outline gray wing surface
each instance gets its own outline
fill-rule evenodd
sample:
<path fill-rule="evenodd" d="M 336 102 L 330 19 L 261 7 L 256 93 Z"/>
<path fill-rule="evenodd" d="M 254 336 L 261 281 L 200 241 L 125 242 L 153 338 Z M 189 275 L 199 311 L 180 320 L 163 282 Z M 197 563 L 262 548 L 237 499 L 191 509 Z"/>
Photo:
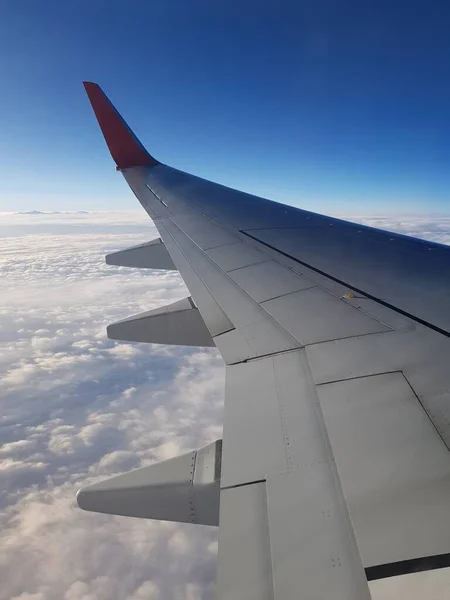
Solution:
<path fill-rule="evenodd" d="M 347 600 L 370 598 L 368 580 L 450 565 L 450 454 L 450 338 L 449 284 L 450 248 L 311 213 L 223 187 L 158 163 L 140 146 L 129 161 L 123 149 L 134 142 L 122 137 L 120 160 L 115 156 L 114 117 L 102 118 L 104 97 L 97 85 L 86 84 L 87 91 L 118 168 L 159 231 L 167 256 L 162 260 L 161 243 L 148 244 L 148 265 L 163 263 L 179 270 L 190 292 L 189 302 L 135 317 L 145 321 L 145 334 L 132 318 L 121 323 L 121 339 L 138 339 L 151 342 L 216 345 L 226 364 L 226 383 L 223 444 L 172 460 L 167 477 L 161 479 L 161 467 L 155 480 L 138 470 L 135 484 L 129 474 L 79 491 L 78 502 L 88 510 L 219 525 L 219 556 L 217 596 L 220 600 L 285 600 L 293 598 Z M 167 498 L 165 483 L 176 480 L 179 494 L 172 510 L 142 509 L 147 485 L 157 505 L 160 488 Z M 137 250 L 130 257 L 114 257 L 114 264 L 132 264 Z M 217 516 L 214 508 L 202 519 L 207 503 L 217 503 Z M 145 259 L 145 250 L 139 249 L 139 267 Z"/>

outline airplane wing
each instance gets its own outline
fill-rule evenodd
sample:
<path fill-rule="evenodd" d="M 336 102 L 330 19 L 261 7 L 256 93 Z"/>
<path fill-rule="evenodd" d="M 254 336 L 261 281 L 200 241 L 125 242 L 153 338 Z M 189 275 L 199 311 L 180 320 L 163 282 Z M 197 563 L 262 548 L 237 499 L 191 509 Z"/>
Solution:
<path fill-rule="evenodd" d="M 159 231 L 160 239 L 107 257 L 107 263 L 179 270 L 192 296 L 169 306 L 132 317 L 108 327 L 109 338 L 173 344 L 216 346 L 227 365 L 223 439 L 194 452 L 81 489 L 77 503 L 86 510 L 219 526 L 218 599 L 283 600 L 296 598 L 346 600 L 370 598 L 368 580 L 450 566 L 450 338 L 450 251 L 448 247 L 339 220 L 249 195 L 168 167 L 150 156 L 96 84 L 85 83 L 86 90 L 115 163 Z"/>

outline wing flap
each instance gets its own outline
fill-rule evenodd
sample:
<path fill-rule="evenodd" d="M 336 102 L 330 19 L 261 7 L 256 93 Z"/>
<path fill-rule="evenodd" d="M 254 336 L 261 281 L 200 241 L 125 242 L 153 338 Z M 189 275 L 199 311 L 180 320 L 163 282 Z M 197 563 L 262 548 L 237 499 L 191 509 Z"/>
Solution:
<path fill-rule="evenodd" d="M 329 449 L 326 432 L 304 350 L 296 350 L 227 367 L 222 476 L 222 491 L 223 507 L 220 518 L 219 547 L 219 584 L 227 578 L 241 577 L 240 593 L 255 597 L 244 587 L 250 580 L 263 595 L 267 593 L 264 576 L 257 585 L 254 581 L 269 562 L 273 579 L 270 583 L 274 598 L 291 598 L 300 584 L 306 598 L 334 598 L 342 600 L 370 598 L 367 583 L 350 520 Z M 258 532 L 243 530 L 250 539 L 244 542 L 237 531 L 232 537 L 227 531 L 231 526 L 231 508 L 240 496 L 247 503 L 245 517 L 257 522 Z M 241 544 L 251 545 L 260 544 L 250 562 L 253 573 L 242 574 L 232 557 L 240 552 Z M 226 598 L 226 583 L 223 584 L 222 598 Z M 250 517 L 249 510 L 257 512 Z"/>
<path fill-rule="evenodd" d="M 448 449 L 401 372 L 394 372 L 321 385 L 317 390 L 331 444 L 365 568 L 391 563 L 398 563 L 414 559 L 430 561 L 430 557 L 447 553 L 450 536 L 450 524 L 447 516 L 450 503 L 450 465 Z M 424 519 L 424 506 L 428 508 Z"/>
<path fill-rule="evenodd" d="M 270 538 L 267 515 L 267 506 L 265 482 L 240 487 L 222 490 L 220 504 L 219 546 L 216 598 L 226 600 L 238 599 L 243 600 L 273 600 L 272 568 L 270 550 Z"/>
<path fill-rule="evenodd" d="M 280 599 L 298 597 L 295 592 L 301 585 L 301 596 L 307 598 L 318 598 L 338 600 L 370 600 L 371 596 L 348 518 L 343 510 L 343 503 L 333 475 L 332 467 L 328 461 L 310 463 L 269 477 L 266 482 L 274 597 Z"/>

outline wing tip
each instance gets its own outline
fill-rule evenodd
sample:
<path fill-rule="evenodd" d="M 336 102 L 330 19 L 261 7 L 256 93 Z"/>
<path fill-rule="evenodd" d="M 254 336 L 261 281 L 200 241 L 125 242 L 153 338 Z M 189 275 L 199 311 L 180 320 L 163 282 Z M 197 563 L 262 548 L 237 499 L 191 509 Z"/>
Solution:
<path fill-rule="evenodd" d="M 141 166 L 152 167 L 160 164 L 155 158 L 150 155 L 126 123 L 120 114 L 103 91 L 99 84 L 89 81 L 82 82 L 108 147 L 118 169 L 122 169 Z"/>
<path fill-rule="evenodd" d="M 88 81 L 82 81 L 82 83 L 84 87 L 87 91 L 88 88 L 99 88 L 100 86 L 96 82 Z"/>

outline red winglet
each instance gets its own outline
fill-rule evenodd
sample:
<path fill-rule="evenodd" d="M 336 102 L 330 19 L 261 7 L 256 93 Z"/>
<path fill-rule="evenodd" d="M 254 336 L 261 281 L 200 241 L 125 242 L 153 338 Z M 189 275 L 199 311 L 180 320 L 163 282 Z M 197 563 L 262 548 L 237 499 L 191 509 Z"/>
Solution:
<path fill-rule="evenodd" d="M 150 155 L 129 127 L 101 89 L 97 84 L 90 82 L 83 82 L 86 91 L 110 152 L 119 169 L 138 166 L 154 166 L 160 163 Z"/>

